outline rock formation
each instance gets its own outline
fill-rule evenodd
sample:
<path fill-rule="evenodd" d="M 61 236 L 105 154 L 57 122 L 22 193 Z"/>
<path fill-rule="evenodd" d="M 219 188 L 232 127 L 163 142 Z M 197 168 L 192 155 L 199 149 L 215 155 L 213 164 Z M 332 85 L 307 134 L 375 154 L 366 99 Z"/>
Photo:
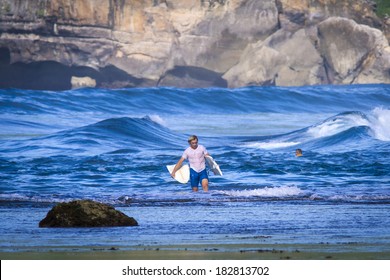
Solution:
<path fill-rule="evenodd" d="M 373 2 L 369 0 L 185 0 L 178 1 L 168 0 L 28 0 L 22 1 L 0 0 L 0 87 L 11 87 L 57 89 L 70 89 L 75 78 L 83 77 L 88 86 L 107 87 L 142 87 L 157 86 L 202 87 L 214 86 L 225 87 L 237 87 L 249 85 L 278 85 L 282 86 L 323 84 L 390 83 L 390 50 L 384 31 L 390 28 L 375 15 Z"/>
<path fill-rule="evenodd" d="M 135 219 L 127 216 L 121 212 L 108 205 L 88 200 L 77 200 L 67 203 L 59 203 L 50 210 L 45 218 L 39 223 L 39 227 L 104 227 L 127 226 L 137 226 L 138 224 Z"/>

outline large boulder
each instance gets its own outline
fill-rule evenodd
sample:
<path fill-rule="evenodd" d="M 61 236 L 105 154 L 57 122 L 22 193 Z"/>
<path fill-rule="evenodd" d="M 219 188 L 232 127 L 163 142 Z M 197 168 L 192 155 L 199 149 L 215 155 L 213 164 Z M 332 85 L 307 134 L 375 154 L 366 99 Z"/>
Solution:
<path fill-rule="evenodd" d="M 39 222 L 39 227 L 105 227 L 128 226 L 137 226 L 138 224 L 134 218 L 126 216 L 124 213 L 116 210 L 111 206 L 101 203 L 95 202 L 91 200 L 78 200 L 67 203 L 59 203 L 50 210 L 45 218 Z"/>
<path fill-rule="evenodd" d="M 322 22 L 318 25 L 319 45 L 320 50 L 324 58 L 330 82 L 336 84 L 367 83 L 390 83 L 390 50 L 388 42 L 383 33 L 379 30 L 365 25 L 359 24 L 352 20 L 338 17 L 332 17 Z"/>
<path fill-rule="evenodd" d="M 230 69 L 223 77 L 227 80 L 230 87 L 239 87 L 247 85 L 266 85 L 289 86 L 310 85 L 321 84 L 327 81 L 324 68 L 322 64 L 322 58 L 316 49 L 313 41 L 310 37 L 310 30 L 299 29 L 295 32 L 281 29 L 265 40 L 249 46 L 243 54 L 239 63 Z"/>
<path fill-rule="evenodd" d="M 356 84 L 379 83 L 390 83 L 390 47 L 384 34 L 379 30 L 363 24 L 358 24 L 354 20 L 338 17 L 331 17 L 314 26 L 298 29 L 281 29 L 271 35 L 267 39 L 248 45 L 237 64 L 227 71 L 222 77 L 228 82 L 229 87 L 239 87 L 249 85 L 264 85 L 291 86 L 325 84 Z"/>

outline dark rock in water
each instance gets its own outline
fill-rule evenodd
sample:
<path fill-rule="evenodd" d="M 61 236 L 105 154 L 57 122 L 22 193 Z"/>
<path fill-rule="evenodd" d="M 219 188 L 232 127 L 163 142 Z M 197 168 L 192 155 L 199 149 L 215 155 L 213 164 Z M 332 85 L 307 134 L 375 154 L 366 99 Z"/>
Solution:
<path fill-rule="evenodd" d="M 138 224 L 134 218 L 126 216 L 125 214 L 115 209 L 111 206 L 101 203 L 95 202 L 91 200 L 78 200 L 67 203 L 60 203 L 51 209 L 43 220 L 39 222 L 39 227 L 104 227 L 127 226 L 137 226 Z"/>
<path fill-rule="evenodd" d="M 188 67 L 180 66 L 176 66 L 175 68 L 169 71 L 162 77 L 158 83 L 158 86 L 170 86 L 185 87 L 189 88 L 194 87 L 227 87 L 227 81 L 222 78 L 220 74 L 200 67 L 196 67 L 186 66 Z"/>

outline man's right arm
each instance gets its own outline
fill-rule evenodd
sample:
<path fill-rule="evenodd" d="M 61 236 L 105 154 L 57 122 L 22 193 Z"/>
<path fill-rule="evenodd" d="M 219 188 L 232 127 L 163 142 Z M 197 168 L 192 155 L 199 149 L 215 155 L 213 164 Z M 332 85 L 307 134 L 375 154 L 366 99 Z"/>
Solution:
<path fill-rule="evenodd" d="M 179 169 L 180 169 L 180 168 L 182 164 L 185 159 L 186 158 L 182 157 L 180 159 L 175 166 L 171 174 L 171 175 L 174 179 L 176 171 Z"/>

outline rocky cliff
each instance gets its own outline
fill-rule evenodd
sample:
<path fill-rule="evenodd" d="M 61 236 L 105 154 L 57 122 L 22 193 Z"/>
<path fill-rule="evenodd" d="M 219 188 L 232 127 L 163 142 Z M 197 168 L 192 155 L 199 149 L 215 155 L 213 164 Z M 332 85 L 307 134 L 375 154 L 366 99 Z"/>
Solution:
<path fill-rule="evenodd" d="M 276 85 L 280 86 L 325 84 L 390 83 L 390 47 L 383 31 L 388 27 L 375 15 L 373 2 L 366 0 L 155 0 L 0 0 L 0 87 L 11 87 L 43 89 L 67 89 L 80 86 L 119 87 L 175 86 L 180 87 L 237 87 L 249 85 Z"/>

